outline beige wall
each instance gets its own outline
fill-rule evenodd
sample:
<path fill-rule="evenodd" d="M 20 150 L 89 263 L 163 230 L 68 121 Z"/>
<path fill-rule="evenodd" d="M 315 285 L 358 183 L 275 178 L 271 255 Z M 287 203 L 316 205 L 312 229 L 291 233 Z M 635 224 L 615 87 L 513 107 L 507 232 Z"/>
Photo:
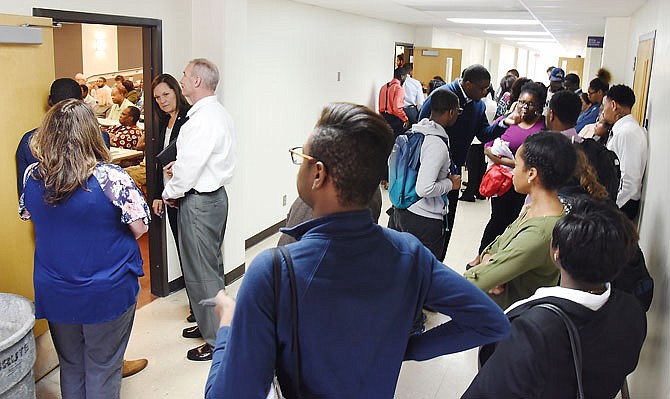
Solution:
<path fill-rule="evenodd" d="M 123 70 L 141 68 L 142 66 L 142 28 L 138 27 L 122 26 L 118 26 L 117 29 L 118 65 L 118 70 Z"/>
<path fill-rule="evenodd" d="M 61 77 L 73 78 L 76 73 L 81 73 L 83 70 L 82 45 L 82 29 L 80 24 L 63 24 L 61 28 L 53 29 L 54 45 L 54 51 L 55 73 L 56 78 L 63 78 Z"/>

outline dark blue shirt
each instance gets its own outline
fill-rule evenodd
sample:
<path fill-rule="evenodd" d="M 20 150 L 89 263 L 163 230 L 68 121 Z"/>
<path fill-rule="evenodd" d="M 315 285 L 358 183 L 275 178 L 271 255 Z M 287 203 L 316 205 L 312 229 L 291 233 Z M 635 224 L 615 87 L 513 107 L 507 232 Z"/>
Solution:
<path fill-rule="evenodd" d="M 507 130 L 498 124 L 490 125 L 485 113 L 486 108 L 485 103 L 481 100 L 470 100 L 466 98 L 460 85 L 459 78 L 452 82 L 435 89 L 433 93 L 440 90 L 449 90 L 458 96 L 460 105 L 463 110 L 461 114 L 454 125 L 445 129 L 450 140 L 450 150 L 452 158 L 459 170 L 465 163 L 468 150 L 475 136 L 483 143 L 489 142 L 502 135 Z M 430 117 L 431 107 L 431 94 L 424 103 L 421 109 L 419 120 Z"/>
<path fill-rule="evenodd" d="M 25 133 L 20 141 L 16 151 L 17 181 L 17 190 L 19 198 L 23 192 L 23 178 L 26 168 L 31 164 L 37 162 L 37 160 L 33 155 L 29 147 L 29 141 L 36 129 L 34 129 L 26 133 Z M 101 134 L 105 143 L 108 148 L 110 147 L 110 140 L 109 136 L 106 132 L 101 130 Z"/>
<path fill-rule="evenodd" d="M 587 125 L 590 124 L 595 123 L 599 115 L 600 111 L 600 104 L 593 104 L 579 115 L 575 128 L 578 133 Z"/>
<path fill-rule="evenodd" d="M 413 235 L 384 228 L 374 223 L 369 210 L 328 215 L 308 221 L 290 229 L 281 230 L 299 240 L 286 246 L 293 260 L 297 285 L 301 383 L 301 397 L 392 398 L 403 360 L 425 360 L 499 340 L 508 334 L 509 326 L 506 316 L 485 293 L 439 261 Z M 271 251 L 265 251 L 252 261 L 239 291 L 232 326 L 219 329 L 211 370 L 206 387 L 206 398 L 266 398 L 275 368 L 285 397 L 295 397 L 291 381 L 295 376 L 292 358 L 292 320 L 287 270 L 283 262 L 278 321 L 274 318 L 273 272 Z M 423 333 L 414 333 L 416 321 L 425 306 L 451 317 L 450 321 Z"/>

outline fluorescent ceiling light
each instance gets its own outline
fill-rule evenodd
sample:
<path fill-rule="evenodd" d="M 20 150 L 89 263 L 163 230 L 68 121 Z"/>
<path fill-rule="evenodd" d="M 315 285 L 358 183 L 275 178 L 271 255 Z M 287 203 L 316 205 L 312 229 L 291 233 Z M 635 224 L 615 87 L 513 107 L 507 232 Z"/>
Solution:
<path fill-rule="evenodd" d="M 538 25 L 541 23 L 537 20 L 519 19 L 490 19 L 468 18 L 447 18 L 448 21 L 456 23 L 467 24 L 475 24 L 498 25 Z"/>
<path fill-rule="evenodd" d="M 518 37 L 504 37 L 503 40 L 514 41 L 535 42 L 554 42 L 556 41 L 552 38 L 538 38 Z"/>
<path fill-rule="evenodd" d="M 559 47 L 558 43 L 537 42 L 517 42 L 518 45 L 537 48 L 546 47 Z"/>
<path fill-rule="evenodd" d="M 531 36 L 549 36 L 550 34 L 551 33 L 545 32 L 540 32 L 518 31 L 514 31 L 494 30 L 484 30 L 484 33 L 498 35 L 508 35 Z"/>

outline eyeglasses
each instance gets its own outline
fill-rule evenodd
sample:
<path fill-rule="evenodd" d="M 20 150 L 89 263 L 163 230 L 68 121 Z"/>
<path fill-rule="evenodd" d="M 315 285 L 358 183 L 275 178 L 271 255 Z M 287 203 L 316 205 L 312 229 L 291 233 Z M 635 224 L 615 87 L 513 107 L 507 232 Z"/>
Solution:
<path fill-rule="evenodd" d="M 303 162 L 303 160 L 308 160 L 306 161 L 313 163 L 318 161 L 314 158 L 310 156 L 303 153 L 303 148 L 304 147 L 300 146 L 298 147 L 294 147 L 289 149 L 289 152 L 291 156 L 292 162 L 296 165 L 301 165 Z"/>
<path fill-rule="evenodd" d="M 587 89 L 587 95 L 590 95 L 588 96 L 596 94 L 596 93 L 600 90 L 596 91 L 590 89 Z"/>
<path fill-rule="evenodd" d="M 518 103 L 520 107 L 534 108 L 538 105 L 537 104 L 533 102 L 519 101 L 518 102 Z"/>

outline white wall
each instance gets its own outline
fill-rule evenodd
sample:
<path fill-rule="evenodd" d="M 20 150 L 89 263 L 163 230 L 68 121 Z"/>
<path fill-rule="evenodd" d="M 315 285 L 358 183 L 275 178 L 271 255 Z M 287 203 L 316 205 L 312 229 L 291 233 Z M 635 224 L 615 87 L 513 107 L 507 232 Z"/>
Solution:
<path fill-rule="evenodd" d="M 640 244 L 645 254 L 648 267 L 656 283 L 654 299 L 648 315 L 648 332 L 639 365 L 630 382 L 632 397 L 653 398 L 670 398 L 670 381 L 667 377 L 670 373 L 670 318 L 668 318 L 670 288 L 668 282 L 670 271 L 670 215 L 668 211 L 668 199 L 670 195 L 667 172 L 670 168 L 670 162 L 666 151 L 670 146 L 670 137 L 667 133 L 667 128 L 670 124 L 670 115 L 667 111 L 667 94 L 670 90 L 670 70 L 666 67 L 670 62 L 670 4 L 663 0 L 650 0 L 630 19 L 630 34 L 615 51 L 626 53 L 624 64 L 632 66 L 636 51 L 639 36 L 657 29 L 657 38 L 651 77 L 648 107 L 649 125 L 648 133 L 649 143 L 649 158 L 643 197 L 643 207 L 640 225 Z M 632 71 L 627 71 L 624 83 L 632 85 Z M 605 55 L 609 57 L 609 48 L 605 48 Z M 628 51 L 622 51 L 627 45 Z"/>
<path fill-rule="evenodd" d="M 236 57 L 229 67 L 237 69 L 237 73 L 225 76 L 223 86 L 225 102 L 237 124 L 241 173 L 237 175 L 235 189 L 239 189 L 241 202 L 235 210 L 244 221 L 240 234 L 246 238 L 283 219 L 296 196 L 295 183 L 296 166 L 291 163 L 288 152 L 289 147 L 302 145 L 313 127 L 324 104 L 335 101 L 347 101 L 366 105 L 374 109 L 379 88 L 393 76 L 389 60 L 393 58 L 395 42 L 414 42 L 414 27 L 381 21 L 281 0 L 251 0 L 246 3 L 246 27 L 239 27 L 245 49 L 231 56 Z M 239 97 L 230 99 L 225 93 L 234 85 Z M 240 37 L 231 37 L 223 42 L 224 47 L 234 41 L 239 43 Z M 282 205 L 282 195 L 287 195 L 287 206 Z M 194 40 L 199 29 L 194 22 Z M 337 81 L 338 71 L 341 80 Z"/>
<path fill-rule="evenodd" d="M 608 17 L 606 21 L 603 52 L 602 65 L 610 71 L 612 75 L 612 83 L 623 82 L 627 73 L 627 69 L 632 68 L 632 62 L 627 62 L 627 58 L 626 45 L 629 41 L 629 33 L 630 17 Z"/>

